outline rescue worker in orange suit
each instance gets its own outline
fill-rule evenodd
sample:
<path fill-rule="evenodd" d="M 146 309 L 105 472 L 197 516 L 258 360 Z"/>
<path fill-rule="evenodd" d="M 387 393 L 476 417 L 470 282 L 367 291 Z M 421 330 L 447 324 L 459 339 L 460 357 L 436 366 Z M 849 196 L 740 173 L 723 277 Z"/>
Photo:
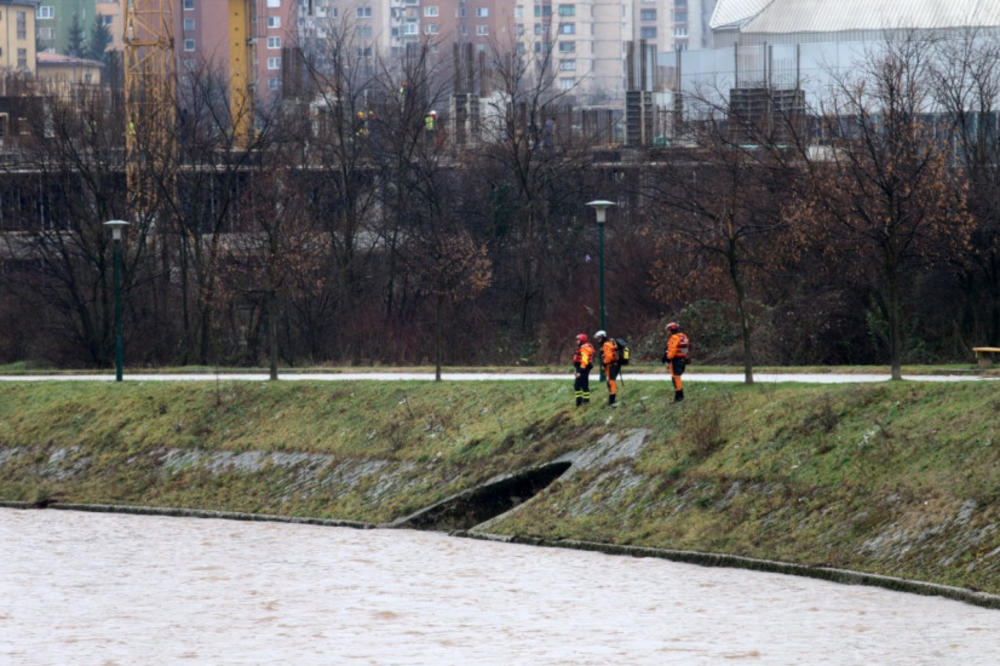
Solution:
<path fill-rule="evenodd" d="M 576 336 L 578 346 L 573 358 L 574 371 L 575 375 L 574 388 L 577 408 L 582 404 L 588 404 L 590 399 L 589 382 L 589 373 L 593 366 L 595 351 L 593 345 L 589 343 L 586 334 L 581 333 Z"/>
<path fill-rule="evenodd" d="M 689 351 L 689 340 L 687 335 L 680 331 L 679 325 L 675 322 L 671 322 L 666 325 L 665 329 L 669 336 L 663 356 L 661 360 L 668 365 L 675 392 L 674 402 L 681 402 L 684 398 L 683 385 L 681 376 L 685 369 Z"/>
<path fill-rule="evenodd" d="M 617 386 L 616 380 L 620 371 L 620 366 L 618 362 L 618 354 L 617 345 L 614 340 L 609 338 L 604 330 L 599 330 L 594 335 L 595 341 L 599 346 L 598 348 L 609 392 L 608 403 L 609 406 L 616 406 Z"/>

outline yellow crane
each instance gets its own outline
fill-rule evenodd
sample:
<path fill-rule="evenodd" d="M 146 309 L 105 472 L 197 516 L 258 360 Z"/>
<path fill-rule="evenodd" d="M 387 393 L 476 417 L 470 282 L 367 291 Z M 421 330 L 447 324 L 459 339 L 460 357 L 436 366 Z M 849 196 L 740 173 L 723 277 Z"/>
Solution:
<path fill-rule="evenodd" d="M 126 131 L 126 169 L 127 185 L 133 209 L 139 216 L 150 215 L 154 206 L 157 181 L 166 182 L 157 176 L 167 176 L 167 182 L 172 182 L 176 167 L 176 75 L 173 30 L 173 0 L 124 0 L 124 92 Z"/>
<path fill-rule="evenodd" d="M 127 129 L 126 144 L 128 187 L 136 198 L 136 206 L 141 210 L 148 210 L 150 191 L 147 186 L 155 183 L 143 183 L 143 171 L 166 175 L 176 160 L 177 104 L 176 94 L 177 84 L 174 32 L 175 0 L 123 0 L 125 104 Z M 244 148 L 252 137 L 254 110 L 254 84 L 252 27 L 256 0 L 227 0 L 228 20 L 230 111 L 234 143 Z"/>
<path fill-rule="evenodd" d="M 229 85 L 230 113 L 235 144 L 243 147 L 248 146 L 252 138 L 254 114 L 254 97 L 255 73 L 253 69 L 253 35 L 250 26 L 254 25 L 254 12 L 255 6 L 253 0 L 228 0 L 229 66 Z"/>

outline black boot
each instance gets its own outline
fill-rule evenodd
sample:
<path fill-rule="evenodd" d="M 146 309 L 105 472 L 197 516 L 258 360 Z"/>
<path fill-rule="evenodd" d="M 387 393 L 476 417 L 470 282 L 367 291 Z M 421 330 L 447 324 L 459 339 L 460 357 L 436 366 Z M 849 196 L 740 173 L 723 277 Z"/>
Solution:
<path fill-rule="evenodd" d="M 608 403 L 609 406 L 614 406 L 616 401 L 616 394 L 609 394 L 609 398 Z"/>
<path fill-rule="evenodd" d="M 675 397 L 674 402 L 679 402 L 684 400 L 684 395 L 683 390 L 678 390 L 680 391 L 675 391 Z"/>

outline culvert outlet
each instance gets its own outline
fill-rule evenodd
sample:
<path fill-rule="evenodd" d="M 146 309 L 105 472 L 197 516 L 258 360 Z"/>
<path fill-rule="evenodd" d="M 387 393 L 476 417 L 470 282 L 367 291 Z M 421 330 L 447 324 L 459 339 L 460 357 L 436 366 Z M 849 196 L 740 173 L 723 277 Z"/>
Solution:
<path fill-rule="evenodd" d="M 564 473 L 572 464 L 567 461 L 558 461 L 525 471 L 513 474 L 475 488 L 466 490 L 393 522 L 390 526 L 439 531 L 465 530 L 508 511 L 534 496 Z"/>

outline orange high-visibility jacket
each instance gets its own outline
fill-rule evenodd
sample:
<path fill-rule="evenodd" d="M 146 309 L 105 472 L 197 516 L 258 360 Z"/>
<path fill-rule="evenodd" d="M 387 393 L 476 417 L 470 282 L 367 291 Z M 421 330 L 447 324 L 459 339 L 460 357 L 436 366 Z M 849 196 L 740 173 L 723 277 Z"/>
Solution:
<path fill-rule="evenodd" d="M 609 365 L 616 362 L 617 349 L 617 345 L 613 339 L 609 338 L 602 344 L 601 352 L 602 354 L 602 361 L 604 365 Z"/>
<path fill-rule="evenodd" d="M 668 340 L 666 354 L 668 361 L 677 358 L 688 358 L 689 342 L 687 335 L 681 332 L 678 332 L 671 335 Z"/>
<path fill-rule="evenodd" d="M 574 366 L 581 369 L 585 369 L 592 366 L 595 353 L 593 345 L 588 342 L 586 342 L 579 345 L 573 359 Z"/>

